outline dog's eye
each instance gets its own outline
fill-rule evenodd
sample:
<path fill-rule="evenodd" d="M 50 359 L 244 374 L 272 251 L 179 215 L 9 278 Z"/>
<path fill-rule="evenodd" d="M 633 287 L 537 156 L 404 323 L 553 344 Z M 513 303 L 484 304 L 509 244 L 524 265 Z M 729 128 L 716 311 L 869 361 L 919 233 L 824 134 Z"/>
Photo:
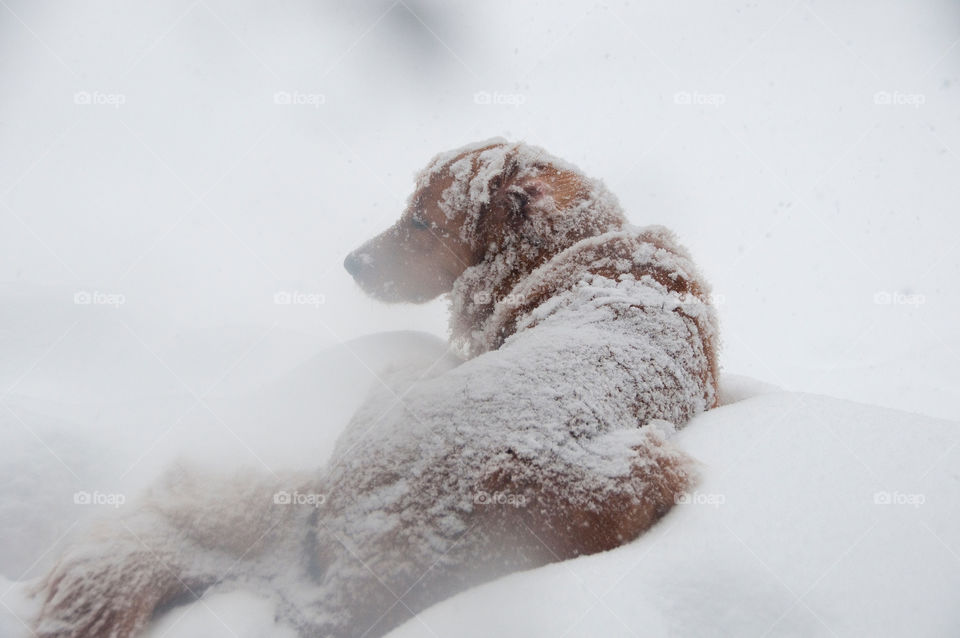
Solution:
<path fill-rule="evenodd" d="M 425 230 L 429 228 L 429 224 L 425 221 L 417 217 L 413 217 L 411 220 L 411 225 L 415 228 L 419 230 Z"/>

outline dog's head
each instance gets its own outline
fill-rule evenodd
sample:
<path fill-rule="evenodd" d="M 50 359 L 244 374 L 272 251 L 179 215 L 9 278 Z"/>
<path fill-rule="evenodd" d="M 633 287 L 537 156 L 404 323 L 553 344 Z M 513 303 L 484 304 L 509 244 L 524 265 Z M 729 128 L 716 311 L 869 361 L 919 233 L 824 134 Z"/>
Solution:
<path fill-rule="evenodd" d="M 384 301 L 421 303 L 451 291 L 458 278 L 468 269 L 498 258 L 515 271 L 528 270 L 580 239 L 623 226 L 624 220 L 615 201 L 596 181 L 587 179 L 576 169 L 534 147 L 494 139 L 438 155 L 418 177 L 416 187 L 401 218 L 393 226 L 346 256 L 344 267 L 368 294 Z"/>

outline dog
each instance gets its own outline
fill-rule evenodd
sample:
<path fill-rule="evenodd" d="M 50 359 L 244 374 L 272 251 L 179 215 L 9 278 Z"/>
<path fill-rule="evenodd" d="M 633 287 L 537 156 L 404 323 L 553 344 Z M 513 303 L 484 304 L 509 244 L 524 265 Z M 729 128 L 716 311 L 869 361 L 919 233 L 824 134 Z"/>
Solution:
<path fill-rule="evenodd" d="M 422 302 L 449 295 L 451 342 L 467 360 L 445 372 L 390 380 L 391 391 L 377 393 L 358 411 L 339 439 L 329 465 L 316 472 L 266 478 L 245 472 L 219 479 L 198 472 L 174 471 L 149 492 L 131 513 L 102 522 L 69 550 L 36 588 L 43 602 L 35 631 L 42 638 L 125 637 L 136 636 L 155 613 L 213 587 L 246 586 L 276 592 L 279 613 L 305 637 L 381 636 L 434 603 L 473 586 L 513 572 L 614 548 L 633 540 L 659 520 L 696 481 L 695 463 L 668 440 L 671 431 L 718 403 L 718 328 L 706 281 L 669 231 L 660 227 L 633 228 L 605 185 L 539 148 L 495 138 L 440 154 L 420 173 L 404 214 L 395 225 L 349 254 L 343 265 L 365 292 L 386 302 Z"/>

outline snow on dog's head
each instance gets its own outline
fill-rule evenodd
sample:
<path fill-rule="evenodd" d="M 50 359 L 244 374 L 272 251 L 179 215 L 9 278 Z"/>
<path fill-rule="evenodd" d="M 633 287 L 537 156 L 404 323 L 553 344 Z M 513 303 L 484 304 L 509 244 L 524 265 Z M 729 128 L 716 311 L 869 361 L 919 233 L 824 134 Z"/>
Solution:
<path fill-rule="evenodd" d="M 600 182 L 585 177 L 579 170 L 539 148 L 498 138 L 477 143 L 437 155 L 417 177 L 415 189 L 401 218 L 390 228 L 352 252 L 343 264 L 366 293 L 387 302 L 424 302 L 453 290 L 457 282 L 470 270 L 473 282 L 484 281 L 483 286 L 472 285 L 479 298 L 493 298 L 508 277 L 519 277 L 578 240 L 621 227 L 625 222 L 617 203 Z"/>

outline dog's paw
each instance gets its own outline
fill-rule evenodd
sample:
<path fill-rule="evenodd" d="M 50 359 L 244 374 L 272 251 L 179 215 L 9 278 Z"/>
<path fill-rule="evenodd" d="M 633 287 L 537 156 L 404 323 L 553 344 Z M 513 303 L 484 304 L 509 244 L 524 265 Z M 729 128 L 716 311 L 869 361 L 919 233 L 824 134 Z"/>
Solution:
<path fill-rule="evenodd" d="M 157 607 L 177 592 L 178 577 L 170 567 L 163 562 L 163 557 L 145 550 L 128 552 L 104 550 L 73 554 L 64 558 L 39 585 L 35 592 L 43 602 L 35 627 L 35 634 L 40 638 L 132 638 L 140 633 Z"/>

